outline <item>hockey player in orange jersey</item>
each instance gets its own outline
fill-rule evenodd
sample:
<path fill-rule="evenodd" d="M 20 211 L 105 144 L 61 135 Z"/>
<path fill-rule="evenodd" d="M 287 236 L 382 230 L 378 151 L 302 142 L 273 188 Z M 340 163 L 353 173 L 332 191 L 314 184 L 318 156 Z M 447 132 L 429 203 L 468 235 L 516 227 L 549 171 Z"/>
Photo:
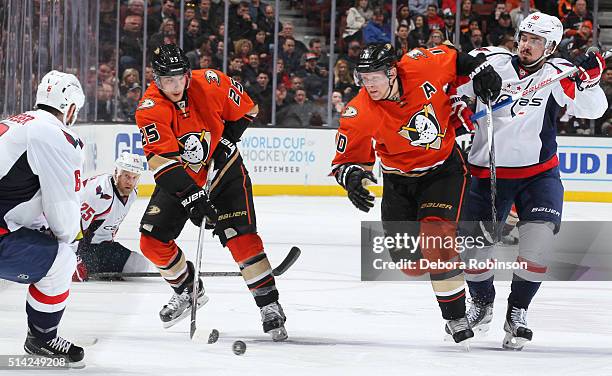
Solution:
<path fill-rule="evenodd" d="M 257 233 L 250 178 L 235 144 L 256 115 L 258 110 L 241 85 L 221 72 L 213 69 L 191 71 L 187 59 L 182 50 L 173 44 L 159 46 L 153 52 L 152 63 L 156 81 L 147 89 L 136 111 L 136 122 L 141 132 L 144 151 L 156 182 L 156 187 L 141 222 L 140 246 L 143 254 L 158 268 L 161 274 L 174 290 L 173 296 L 159 313 L 164 327 L 169 327 L 189 314 L 193 290 L 194 266 L 175 242 L 188 218 L 199 227 L 204 219 L 207 226 L 214 226 L 214 233 L 229 250 L 237 263 L 261 313 L 264 331 L 276 341 L 287 339 L 287 333 L 284 326 L 286 318 L 280 305 L 274 277 L 261 240 Z M 198 288 L 198 306 L 205 304 L 207 299 L 201 279 Z M 209 193 L 202 189 L 211 174 Z M 214 169 L 209 171 L 210 161 L 214 159 Z"/>
<path fill-rule="evenodd" d="M 385 233 L 392 236 L 399 233 L 454 237 L 470 175 L 455 141 L 455 128 L 449 124 L 452 108 L 447 90 L 459 74 L 470 76 L 482 100 L 496 97 L 500 92 L 501 78 L 480 58 L 475 58 L 444 45 L 429 49 L 415 49 L 399 57 L 390 44 L 366 46 L 355 69 L 356 80 L 363 88 L 347 106 L 341 117 L 338 133 L 336 155 L 333 161 L 333 171 L 338 183 L 346 189 L 350 200 L 359 209 L 367 212 L 374 204 L 374 197 L 364 186 L 364 181 L 377 182 L 371 171 L 377 155 L 380 159 L 383 176 L 382 220 Z M 462 270 L 456 268 L 432 270 L 430 276 L 435 294 L 444 318 L 447 322 L 445 330 L 458 344 L 474 336 L 465 316 L 465 291 Z M 394 261 L 425 259 L 431 261 L 460 261 L 454 249 L 431 246 L 417 250 L 393 249 L 389 253 Z M 424 272 L 417 270 L 403 270 L 410 275 Z"/>

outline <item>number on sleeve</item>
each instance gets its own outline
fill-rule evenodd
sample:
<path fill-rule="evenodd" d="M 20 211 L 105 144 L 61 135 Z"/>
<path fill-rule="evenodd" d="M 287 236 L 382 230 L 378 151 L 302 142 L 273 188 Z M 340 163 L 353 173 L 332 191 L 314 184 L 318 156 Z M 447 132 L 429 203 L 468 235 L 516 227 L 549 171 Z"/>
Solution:
<path fill-rule="evenodd" d="M 76 170 L 74 171 L 75 181 L 75 192 L 77 192 L 80 190 L 81 186 L 80 170 Z"/>
<path fill-rule="evenodd" d="M 347 137 L 344 134 L 338 133 L 337 140 L 337 149 L 338 153 L 342 153 L 341 154 L 345 152 L 348 141 Z"/>
<path fill-rule="evenodd" d="M 229 93 L 229 98 L 238 106 L 240 106 L 240 102 L 241 98 L 239 94 L 233 89 L 235 88 L 230 88 Z"/>

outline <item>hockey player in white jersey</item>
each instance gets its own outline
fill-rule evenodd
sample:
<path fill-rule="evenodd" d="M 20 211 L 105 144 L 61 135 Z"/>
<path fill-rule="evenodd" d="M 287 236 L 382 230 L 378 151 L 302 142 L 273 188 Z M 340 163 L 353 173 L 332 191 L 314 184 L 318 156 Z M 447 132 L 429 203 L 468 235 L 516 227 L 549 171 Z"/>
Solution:
<path fill-rule="evenodd" d="M 143 159 L 140 155 L 123 152 L 115 162 L 115 170 L 113 174 L 102 174 L 83 181 L 83 187 L 80 192 L 81 206 L 81 226 L 83 233 L 83 238 L 79 241 L 77 253 L 78 259 L 77 268 L 73 277 L 73 281 L 86 281 L 90 274 L 105 273 L 142 272 L 147 270 L 149 263 L 140 253 L 132 251 L 121 244 L 114 239 L 119 227 L 137 198 L 137 183 L 144 169 Z"/>
<path fill-rule="evenodd" d="M 44 76 L 38 87 L 36 98 L 36 110 L 9 117 L 0 123 L 0 221 L 0 278 L 29 285 L 26 304 L 28 331 L 24 347 L 27 353 L 51 357 L 62 357 L 71 363 L 80 362 L 84 356 L 84 349 L 57 335 L 58 329 L 67 301 L 72 275 L 75 269 L 76 257 L 70 245 L 80 233 L 78 192 L 81 186 L 82 142 L 68 127 L 74 123 L 85 98 L 78 79 L 73 75 L 52 70 Z M 48 229 L 44 232 L 38 231 L 42 226 Z"/>
<path fill-rule="evenodd" d="M 541 283 L 547 270 L 546 261 L 553 239 L 560 226 L 564 191 L 558 168 L 556 131 L 559 108 L 565 107 L 578 118 L 594 119 L 602 116 L 607 107 L 606 98 L 598 83 L 606 63 L 598 52 L 579 57 L 575 65 L 580 69 L 574 77 L 566 78 L 548 86 L 538 87 L 540 83 L 558 73 L 575 67 L 564 59 L 550 58 L 563 35 L 562 23 L 555 17 L 538 12 L 530 15 L 523 20 L 516 35 L 517 55 L 500 48 L 490 47 L 474 50 L 472 54 L 483 54 L 503 80 L 502 90 L 497 102 L 530 88 L 534 88 L 533 94 L 492 112 L 497 180 L 496 207 L 498 224 L 506 218 L 514 201 L 520 219 L 519 228 L 519 261 L 526 262 L 527 268 L 514 271 L 504 328 L 506 335 L 503 342 L 503 348 L 519 350 L 532 339 L 533 333 L 526 322 L 526 312 Z M 466 212 L 466 221 L 491 221 L 492 213 L 486 117 L 479 121 L 468 160 L 473 177 Z M 476 333 L 487 330 L 492 317 L 495 292 L 493 284 L 493 270 L 484 269 L 472 270 L 466 272 L 472 303 L 467 315 L 470 323 Z M 463 255 L 465 259 L 470 258 L 485 261 L 490 259 L 491 247 L 478 250 L 471 250 Z M 460 94 L 475 96 L 470 82 L 458 88 Z M 478 102 L 477 111 L 485 109 L 485 104 Z"/>

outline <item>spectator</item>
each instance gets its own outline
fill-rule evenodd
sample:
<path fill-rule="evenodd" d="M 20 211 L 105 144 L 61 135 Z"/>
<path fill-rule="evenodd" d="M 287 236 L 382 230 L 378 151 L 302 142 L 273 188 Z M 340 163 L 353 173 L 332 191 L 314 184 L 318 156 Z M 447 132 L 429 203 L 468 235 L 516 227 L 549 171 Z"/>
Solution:
<path fill-rule="evenodd" d="M 408 41 L 409 49 L 413 49 L 419 47 L 425 47 L 426 43 L 429 38 L 429 29 L 424 16 L 420 15 L 414 16 L 415 29 L 410 32 L 408 36 Z"/>
<path fill-rule="evenodd" d="M 349 63 L 343 59 L 339 59 L 336 63 L 334 70 L 334 90 L 340 92 L 345 100 L 347 102 L 356 96 L 359 91 L 359 87 L 355 84 L 353 75 L 349 67 Z"/>
<path fill-rule="evenodd" d="M 349 68 L 351 72 L 352 72 L 357 63 L 359 59 L 359 56 L 362 50 L 361 43 L 355 40 L 350 42 L 348 47 L 347 54 L 341 57 L 341 59 L 344 59 L 349 64 Z"/>
<path fill-rule="evenodd" d="M 282 43 L 281 38 L 283 41 L 287 38 L 293 38 L 295 43 L 295 49 L 299 57 L 301 58 L 303 54 L 308 51 L 305 44 L 295 38 L 294 33 L 294 26 L 292 22 L 284 22 L 282 30 L 279 36 L 279 43 Z"/>
<path fill-rule="evenodd" d="M 467 33 L 469 30 L 469 24 L 471 20 L 478 19 L 478 15 L 473 11 L 472 6 L 472 0 L 462 0 L 461 7 L 460 29 L 461 33 Z"/>
<path fill-rule="evenodd" d="M 320 66 L 326 67 L 329 65 L 329 61 L 327 57 L 323 55 L 322 50 L 322 44 L 320 39 L 318 38 L 311 38 L 308 44 L 309 46 L 309 50 L 308 52 L 315 54 L 317 57 L 317 64 Z"/>
<path fill-rule="evenodd" d="M 200 0 L 199 13 L 198 17 L 200 22 L 200 32 L 206 35 L 211 35 L 217 33 L 218 24 L 221 18 L 220 14 L 218 11 L 219 7 L 211 5 L 211 0 Z"/>
<path fill-rule="evenodd" d="M 212 52 L 211 42 L 209 38 L 205 36 L 200 36 L 196 41 L 196 48 L 186 53 L 186 58 L 187 56 L 189 62 L 192 69 L 198 69 L 203 68 L 199 64 L 200 57 L 203 55 L 212 55 L 213 51 Z"/>
<path fill-rule="evenodd" d="M 275 11 L 273 5 L 266 5 L 264 12 L 264 17 L 258 21 L 258 30 L 263 30 L 266 34 L 266 38 L 270 38 L 273 36 L 275 25 Z M 282 30 L 282 26 L 279 21 L 279 30 Z"/>
<path fill-rule="evenodd" d="M 214 69 L 212 56 L 209 54 L 201 54 L 199 58 L 199 68 L 201 69 L 212 68 Z"/>
<path fill-rule="evenodd" d="M 249 13 L 249 4 L 245 1 L 241 1 L 235 8 L 235 12 L 229 17 L 229 31 L 228 29 L 229 38 L 234 42 L 240 39 L 249 39 L 255 36 L 257 28 L 257 24 L 254 23 Z"/>
<path fill-rule="evenodd" d="M 469 39 L 466 43 L 462 44 L 462 51 L 465 52 L 469 52 L 475 49 L 477 49 L 483 47 L 483 38 L 481 30 L 477 29 L 473 29 L 469 34 Z"/>
<path fill-rule="evenodd" d="M 503 35 L 501 39 L 498 43 L 497 46 L 505 49 L 512 53 L 514 53 L 516 49 L 515 46 L 515 40 L 514 33 L 508 33 Z"/>
<path fill-rule="evenodd" d="M 456 0 L 442 0 L 441 4 L 441 8 L 443 12 L 443 14 L 447 13 L 456 14 L 457 11 L 456 6 Z"/>
<path fill-rule="evenodd" d="M 248 64 L 243 66 L 243 76 L 245 80 L 245 84 L 248 88 L 248 86 L 253 86 L 256 84 L 260 69 L 260 62 L 259 55 L 253 51 L 248 57 Z"/>
<path fill-rule="evenodd" d="M 339 127 L 339 120 L 344 110 L 345 104 L 341 93 L 337 91 L 333 91 L 331 100 L 332 104 L 332 127 L 337 128 Z"/>
<path fill-rule="evenodd" d="M 296 74 L 304 79 L 304 86 L 309 99 L 318 100 L 327 94 L 327 79 L 328 73 L 326 69 L 317 66 L 318 57 L 314 54 L 309 52 L 305 54 L 305 62 L 303 68 L 298 71 Z"/>
<path fill-rule="evenodd" d="M 409 0 L 408 3 L 409 9 L 411 10 L 411 14 L 413 17 L 417 15 L 421 15 L 425 16 L 427 12 L 427 9 L 428 5 L 434 3 L 434 1 L 437 3 L 437 1 L 436 0 Z"/>
<path fill-rule="evenodd" d="M 408 27 L 408 31 L 409 31 L 414 28 L 414 23 L 410 17 L 410 12 L 409 8 L 407 4 L 400 4 L 399 6 L 398 4 L 397 17 L 397 25 L 404 25 Z"/>
<path fill-rule="evenodd" d="M 120 40 L 120 71 L 127 68 L 134 67 L 138 67 L 142 60 L 143 49 L 142 51 L 143 44 L 142 17 L 135 15 L 130 15 L 125 18 L 123 29 Z"/>
<path fill-rule="evenodd" d="M 88 112 L 89 114 L 89 120 L 102 121 L 109 122 L 113 120 L 114 110 L 114 105 L 113 100 L 114 95 L 113 86 L 110 84 L 102 82 L 97 86 L 97 93 L 95 97 L 90 97 L 88 102 L 89 108 Z M 97 118 L 95 110 L 96 101 L 97 99 Z"/>
<path fill-rule="evenodd" d="M 307 99 L 306 93 L 304 89 L 296 89 L 294 97 L 294 102 L 282 110 L 278 115 L 279 123 L 284 126 L 295 127 L 322 126 L 323 122 L 323 117 L 317 106 Z"/>
<path fill-rule="evenodd" d="M 288 73 L 285 68 L 284 60 L 280 57 L 277 61 L 277 85 L 283 84 L 286 87 L 291 87 L 291 79 Z"/>
<path fill-rule="evenodd" d="M 121 83 L 119 87 L 120 93 L 121 96 L 125 96 L 130 88 L 135 84 L 140 84 L 139 76 L 139 72 L 135 69 L 131 68 L 127 68 L 123 73 Z"/>
<path fill-rule="evenodd" d="M 348 9 L 347 14 L 345 31 L 342 36 L 346 44 L 348 44 L 352 41 L 355 40 L 359 41 L 363 39 L 363 34 L 362 30 L 372 18 L 373 13 L 368 0 L 356 0 L 354 6 Z"/>
<path fill-rule="evenodd" d="M 495 25 L 491 25 L 489 29 L 489 33 L 487 35 L 488 44 L 494 46 L 498 45 L 502 40 L 505 34 L 513 34 L 516 32 L 512 26 L 511 18 L 509 14 L 504 12 L 505 13 L 501 13 Z"/>
<path fill-rule="evenodd" d="M 612 67 L 608 67 L 604 70 L 600 84 L 606 96 L 608 104 L 608 109 L 601 118 L 596 121 L 597 127 L 601 129 L 600 133 L 604 136 L 612 136 Z"/>
<path fill-rule="evenodd" d="M 259 55 L 260 61 L 264 62 L 268 62 L 270 60 L 270 56 L 271 46 L 266 35 L 265 31 L 261 29 L 257 31 L 253 47 L 253 51 Z"/>
<path fill-rule="evenodd" d="M 283 45 L 282 46 L 283 50 L 281 51 L 279 55 L 283 60 L 285 64 L 285 69 L 290 73 L 294 73 L 299 69 L 301 60 L 301 55 L 298 54 L 295 48 L 295 40 L 291 37 L 285 38 Z"/>
<path fill-rule="evenodd" d="M 103 63 L 99 65 L 98 70 L 98 82 L 101 83 L 107 83 L 113 85 L 114 78 L 112 69 L 108 64 L 104 63 Z"/>
<path fill-rule="evenodd" d="M 183 36 L 183 51 L 191 51 L 197 48 L 196 40 L 200 37 L 200 23 L 197 19 L 193 18 L 187 23 L 186 31 Z"/>
<path fill-rule="evenodd" d="M 162 25 L 164 21 L 170 19 L 175 23 L 177 19 L 176 14 L 175 4 L 173 0 L 162 0 L 162 8 L 160 13 L 156 14 L 149 14 L 147 21 L 148 23 L 148 30 L 149 34 L 158 32 L 162 29 Z"/>
<path fill-rule="evenodd" d="M 509 12 L 506 11 L 506 4 L 504 0 L 497 0 L 497 2 L 495 5 L 494 11 L 487 17 L 485 19 L 484 25 L 486 25 L 486 28 L 483 27 L 483 31 L 488 34 L 491 30 L 497 26 L 499 21 L 500 16 L 505 13 L 509 16 Z"/>
<path fill-rule="evenodd" d="M 241 39 L 237 41 L 236 41 L 234 45 L 234 54 L 242 58 L 244 66 L 245 64 L 246 66 L 249 62 L 249 55 L 251 54 L 252 48 L 252 43 L 250 40 L 246 39 Z"/>
<path fill-rule="evenodd" d="M 278 86 L 277 84 L 276 95 L 276 109 L 278 113 L 288 106 L 289 103 L 288 103 L 287 99 L 288 91 L 285 85 L 283 84 L 279 84 Z"/>
<path fill-rule="evenodd" d="M 432 48 L 441 45 L 443 42 L 443 35 L 441 31 L 437 29 L 430 31 L 430 33 L 429 38 L 426 44 L 426 48 Z"/>
<path fill-rule="evenodd" d="M 151 36 L 148 42 L 148 47 L 149 51 L 153 50 L 162 44 L 165 36 L 172 33 L 176 34 L 176 21 L 172 18 L 165 18 L 161 23 L 159 31 Z"/>
<path fill-rule="evenodd" d="M 229 60 L 228 71 L 228 75 L 232 77 L 237 76 L 241 78 L 239 81 L 242 82 L 244 81 L 243 72 L 243 61 L 241 57 L 236 55 L 230 55 Z"/>
<path fill-rule="evenodd" d="M 401 51 L 403 53 L 407 53 L 410 49 L 408 38 L 409 30 L 408 26 L 404 24 L 400 24 L 397 28 L 395 43 L 395 47 L 397 51 Z"/>
<path fill-rule="evenodd" d="M 154 74 L 153 69 L 150 65 L 145 67 L 145 89 L 152 83 L 154 79 Z"/>
<path fill-rule="evenodd" d="M 259 107 L 260 112 L 262 108 L 267 108 L 271 107 L 271 103 L 272 89 L 270 83 L 269 74 L 264 71 L 260 71 L 257 76 L 255 84 L 248 88 L 247 91 L 249 95 Z M 266 125 L 269 121 L 266 118 Z"/>
<path fill-rule="evenodd" d="M 592 23 L 586 19 L 581 25 L 576 33 L 569 38 L 565 38 L 561 41 L 558 49 L 561 56 L 569 61 L 573 61 L 579 55 L 585 53 L 587 48 L 592 44 Z"/>
<path fill-rule="evenodd" d="M 461 33 L 460 38 L 460 44 L 462 45 L 471 43 L 470 42 L 470 38 L 472 31 L 477 29 L 482 31 L 479 24 L 478 20 L 474 19 L 471 19 L 468 25 L 468 31 L 464 33 Z"/>
<path fill-rule="evenodd" d="M 135 112 L 142 93 L 142 87 L 138 83 L 134 82 L 127 90 L 126 94 L 120 98 L 120 105 L 119 109 L 120 113 L 120 116 L 123 121 L 135 122 Z"/>
<path fill-rule="evenodd" d="M 592 24 L 593 20 L 593 16 L 591 12 L 587 8 L 587 4 L 586 0 L 576 0 L 572 11 L 568 14 L 563 23 L 565 29 L 564 36 L 570 37 L 578 33 L 578 30 L 584 21 L 587 20 Z"/>
<path fill-rule="evenodd" d="M 374 9 L 372 18 L 363 29 L 363 38 L 365 44 L 378 43 L 391 43 L 391 35 L 389 22 L 385 23 L 385 17 L 384 12 L 382 8 Z"/>
<path fill-rule="evenodd" d="M 143 17 L 144 15 L 144 0 L 129 0 L 128 2 L 127 15 L 135 15 Z"/>
<path fill-rule="evenodd" d="M 251 18 L 251 19 L 254 23 L 258 24 L 261 19 L 265 18 L 264 4 L 259 0 L 251 0 L 249 6 L 249 14 Z"/>
<path fill-rule="evenodd" d="M 223 61 L 224 53 L 224 44 L 223 40 L 219 40 L 221 41 L 216 42 L 216 50 L 214 54 L 213 55 L 213 63 L 216 67 L 220 67 Z M 218 64 L 215 63 L 218 62 Z"/>
<path fill-rule="evenodd" d="M 186 4 L 185 2 L 185 6 L 183 14 L 184 18 L 184 25 L 189 25 L 190 21 L 194 19 L 195 19 L 196 13 L 196 6 L 195 4 L 191 2 L 187 2 Z M 199 20 L 198 22 L 198 31 L 199 29 Z"/>
<path fill-rule="evenodd" d="M 564 21 L 567 16 L 571 13 L 572 9 L 572 1 L 570 0 L 558 0 L 558 6 L 557 10 L 558 12 L 558 16 L 560 20 Z"/>
<path fill-rule="evenodd" d="M 293 101 L 294 98 L 297 90 L 305 90 L 303 78 L 300 77 L 294 74 L 291 78 L 290 85 L 289 94 L 288 92 L 289 97 L 289 101 Z"/>
<path fill-rule="evenodd" d="M 443 39 L 446 40 L 450 41 L 451 43 L 455 43 L 455 15 L 449 11 L 445 10 L 444 15 L 443 13 L 445 26 L 442 30 L 443 35 Z"/>
<path fill-rule="evenodd" d="M 440 30 L 444 28 L 444 20 L 439 16 L 437 4 L 433 3 L 428 5 L 427 10 L 427 22 L 429 30 Z"/>

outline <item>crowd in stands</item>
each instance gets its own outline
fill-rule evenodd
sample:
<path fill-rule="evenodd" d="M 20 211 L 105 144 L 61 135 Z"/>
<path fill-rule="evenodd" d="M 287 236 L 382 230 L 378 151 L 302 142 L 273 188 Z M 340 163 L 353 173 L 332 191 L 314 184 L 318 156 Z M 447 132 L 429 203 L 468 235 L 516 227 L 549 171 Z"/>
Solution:
<path fill-rule="evenodd" d="M 228 75 L 244 85 L 250 96 L 259 104 L 260 112 L 257 122 L 263 126 L 271 123 L 272 95 L 276 98 L 276 125 L 293 127 L 324 126 L 327 121 L 328 76 L 333 73 L 332 109 L 333 127 L 337 125 L 345 104 L 355 96 L 359 89 L 353 78 L 353 68 L 363 47 L 370 43 L 394 43 L 396 48 L 405 52 L 418 47 L 432 47 L 455 39 L 456 11 L 460 12 L 459 47 L 466 52 L 485 46 L 498 46 L 513 52 L 515 32 L 523 17 L 520 0 L 463 0 L 458 11 L 454 0 L 418 0 L 398 1 L 396 28 L 391 30 L 391 2 L 376 0 L 337 0 L 337 56 L 333 72 L 329 72 L 329 62 L 324 43 L 329 29 L 320 32 L 326 37 L 298 38 L 293 23 L 278 20 L 279 36 L 278 62 L 273 70 L 273 36 L 275 25 L 275 10 L 272 4 L 256 0 L 231 2 L 227 28 L 224 22 L 222 0 L 195 0 L 186 3 L 183 11 L 183 45 L 192 69 L 222 68 L 224 49 L 228 52 Z M 107 121 L 133 121 L 135 104 L 152 80 L 152 70 L 148 64 L 152 51 L 162 43 L 179 43 L 180 13 L 178 0 L 147 0 L 146 38 L 144 31 L 145 0 L 127 0 L 122 3 L 117 21 L 117 0 L 100 0 L 100 62 L 87 79 L 97 79 L 96 94 L 90 93 L 90 120 Z M 556 54 L 571 61 L 593 44 L 593 17 L 586 0 L 531 0 L 530 11 L 540 10 L 558 16 L 565 26 L 564 38 Z M 319 0 L 307 0 L 290 4 L 308 14 L 308 23 L 329 27 L 330 10 L 325 11 Z M 562 114 L 560 132 L 566 134 L 593 134 L 590 122 Z M 597 122 L 594 135 L 612 135 L 611 110 Z M 612 72 L 608 69 L 601 84 L 612 103 Z M 119 51 L 116 51 L 116 21 L 120 24 Z M 277 91 L 272 93 L 273 73 L 277 78 Z M 227 30 L 229 44 L 225 47 L 223 41 Z M 146 46 L 145 61 L 143 65 L 143 46 Z M 317 6 L 322 10 L 318 13 L 313 11 Z"/>

